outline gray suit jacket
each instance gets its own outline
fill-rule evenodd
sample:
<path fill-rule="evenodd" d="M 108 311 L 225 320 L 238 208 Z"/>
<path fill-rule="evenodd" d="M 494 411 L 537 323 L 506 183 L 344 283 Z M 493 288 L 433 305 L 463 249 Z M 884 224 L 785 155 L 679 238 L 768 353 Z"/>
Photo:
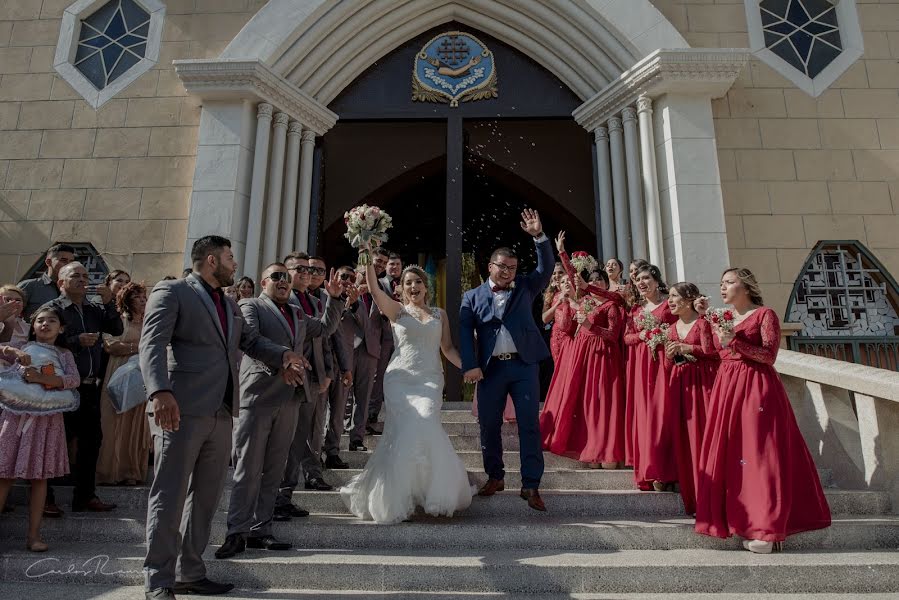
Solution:
<path fill-rule="evenodd" d="M 237 354 L 240 350 L 276 369 L 280 368 L 284 352 L 290 350 L 288 346 L 279 345 L 260 335 L 256 328 L 246 323 L 235 301 L 224 296 L 228 333 L 225 337 L 214 303 L 195 273 L 183 279 L 162 281 L 155 286 L 148 298 L 139 346 L 141 370 L 148 397 L 160 391 L 172 391 L 183 415 L 214 416 L 222 404 L 230 376 L 233 391 L 232 414 L 237 415 L 239 387 L 236 370 L 230 367 L 237 363 Z"/>
<path fill-rule="evenodd" d="M 291 327 L 273 300 L 263 293 L 257 298 L 245 299 L 238 304 L 246 322 L 272 341 L 289 347 L 299 353 L 303 353 L 304 345 L 315 338 L 320 338 L 328 328 L 335 326 L 339 320 L 340 302 L 327 301 L 324 315 L 320 318 L 308 318 L 301 308 L 291 304 L 286 305 L 293 317 L 295 327 Z M 274 369 L 263 361 L 244 356 L 240 370 L 240 406 L 261 405 L 277 406 L 295 397 L 302 402 L 313 400 L 313 382 L 307 377 L 306 384 L 295 388 L 285 383 L 280 375 L 280 366 Z"/>
<path fill-rule="evenodd" d="M 313 368 L 311 374 L 313 382 L 318 383 L 329 377 L 333 377 L 333 367 L 330 354 L 326 355 L 324 348 L 322 334 L 308 340 L 303 347 L 303 353 Z M 321 318 L 324 311 L 319 310 L 317 299 L 307 292 L 306 296 L 312 304 L 313 308 L 312 318 Z M 297 308 L 306 316 L 299 300 L 296 296 L 296 292 L 292 290 L 289 303 Z M 330 335 L 340 322 L 329 324 L 328 330 L 323 332 L 324 335 Z"/>
<path fill-rule="evenodd" d="M 373 300 L 371 308 L 368 312 L 363 301 L 359 299 L 352 309 L 345 311 L 341 317 L 341 323 L 338 331 L 343 348 L 351 354 L 354 349 L 354 340 L 357 335 L 362 339 L 362 344 L 368 354 L 376 359 L 380 357 L 381 341 L 383 322 L 382 315 Z"/>

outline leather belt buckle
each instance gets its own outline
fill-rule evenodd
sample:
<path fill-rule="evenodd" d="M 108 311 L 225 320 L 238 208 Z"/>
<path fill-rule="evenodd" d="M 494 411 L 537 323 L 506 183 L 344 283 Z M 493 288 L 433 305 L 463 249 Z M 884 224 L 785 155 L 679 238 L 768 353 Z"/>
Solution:
<path fill-rule="evenodd" d="M 493 356 L 501 361 L 507 361 L 512 359 L 516 357 L 518 353 L 503 353 L 499 354 Z"/>
<path fill-rule="evenodd" d="M 87 378 L 83 378 L 81 381 L 81 385 L 99 385 L 99 378 L 95 377 L 89 377 Z"/>

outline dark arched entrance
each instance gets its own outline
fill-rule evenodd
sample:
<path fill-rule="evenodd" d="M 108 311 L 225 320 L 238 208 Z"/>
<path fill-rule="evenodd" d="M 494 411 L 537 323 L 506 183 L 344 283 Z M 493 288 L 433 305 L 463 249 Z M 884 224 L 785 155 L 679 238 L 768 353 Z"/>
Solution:
<path fill-rule="evenodd" d="M 328 106 L 340 117 L 339 123 L 320 140 L 317 153 L 310 247 L 334 264 L 351 262 L 355 257 L 344 238 L 343 213 L 362 202 L 381 206 L 393 216 L 394 224 L 387 247 L 403 256 L 405 262 L 418 262 L 438 276 L 438 302 L 446 308 L 455 326 L 462 290 L 478 281 L 462 281 L 463 254 L 475 260 L 480 277 L 486 277 L 486 264 L 490 251 L 500 245 L 518 246 L 523 268 L 531 268 L 534 258 L 531 242 L 519 227 L 519 213 L 526 206 L 540 210 L 548 234 L 566 229 L 570 248 L 595 249 L 594 184 L 590 135 L 573 121 L 571 113 L 583 101 L 546 70 L 514 49 L 482 33 L 454 22 L 421 34 L 372 66 Z M 414 58 L 428 40 L 453 29 L 476 35 L 493 53 L 498 76 L 498 97 L 462 103 L 458 106 L 413 101 L 411 70 Z M 447 384 L 447 397 L 458 397 L 459 374 L 450 374 Z"/>

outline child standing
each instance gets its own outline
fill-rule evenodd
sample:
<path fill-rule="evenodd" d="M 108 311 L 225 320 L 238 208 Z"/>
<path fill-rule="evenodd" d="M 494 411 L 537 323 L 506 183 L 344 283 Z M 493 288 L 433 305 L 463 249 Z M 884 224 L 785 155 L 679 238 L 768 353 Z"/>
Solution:
<path fill-rule="evenodd" d="M 49 547 L 40 539 L 40 526 L 49 478 L 62 476 L 69 472 L 63 413 L 78 408 L 77 393 L 73 391 L 81 381 L 72 353 L 64 347 L 64 322 L 62 313 L 55 307 L 42 307 L 32 315 L 30 340 L 19 349 L 13 346 L 0 346 L 0 353 L 5 359 L 19 363 L 0 374 L 0 507 L 4 504 L 12 485 L 17 478 L 31 480 L 30 515 L 26 549 L 35 552 L 45 552 Z"/>

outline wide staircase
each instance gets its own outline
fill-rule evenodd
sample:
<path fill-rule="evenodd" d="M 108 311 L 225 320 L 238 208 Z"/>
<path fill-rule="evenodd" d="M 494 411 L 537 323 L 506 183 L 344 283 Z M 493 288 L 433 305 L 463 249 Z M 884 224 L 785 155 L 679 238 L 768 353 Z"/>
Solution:
<path fill-rule="evenodd" d="M 507 491 L 491 498 L 475 497 L 470 508 L 452 518 L 413 517 L 413 521 L 385 527 L 357 520 L 348 513 L 336 492 L 296 491 L 293 501 L 312 512 L 311 517 L 275 524 L 276 535 L 295 544 L 289 553 L 249 550 L 230 560 L 216 560 L 212 554 L 225 537 L 229 487 L 220 503 L 206 559 L 210 578 L 237 584 L 230 598 L 497 598 L 512 597 L 565 598 L 672 597 L 735 598 L 760 593 L 771 596 L 832 593 L 836 597 L 887 598 L 899 589 L 899 516 L 891 514 L 891 497 L 883 491 L 837 489 L 828 470 L 819 471 L 834 518 L 832 528 L 790 537 L 786 553 L 762 556 L 743 551 L 737 539 L 724 541 L 696 535 L 677 494 L 635 491 L 630 470 L 587 470 L 578 462 L 547 454 L 542 491 L 549 512 L 537 513 L 517 496 L 520 484 L 517 430 L 513 423 L 503 427 Z M 12 494 L 16 510 L 0 519 L 0 598 L 96 598 L 100 599 L 141 598 L 147 488 L 100 487 L 101 499 L 119 504 L 117 511 L 105 514 L 67 512 L 63 519 L 44 521 L 44 539 L 52 546 L 49 554 L 37 555 L 24 551 L 27 486 L 17 485 Z M 473 478 L 483 482 L 477 423 L 463 403 L 446 403 L 442 415 L 445 428 Z M 343 451 L 352 469 L 326 472 L 326 478 L 336 487 L 360 471 L 371 453 Z M 68 507 L 71 489 L 57 488 L 58 499 Z M 365 444 L 375 448 L 382 438 L 368 437 Z"/>

